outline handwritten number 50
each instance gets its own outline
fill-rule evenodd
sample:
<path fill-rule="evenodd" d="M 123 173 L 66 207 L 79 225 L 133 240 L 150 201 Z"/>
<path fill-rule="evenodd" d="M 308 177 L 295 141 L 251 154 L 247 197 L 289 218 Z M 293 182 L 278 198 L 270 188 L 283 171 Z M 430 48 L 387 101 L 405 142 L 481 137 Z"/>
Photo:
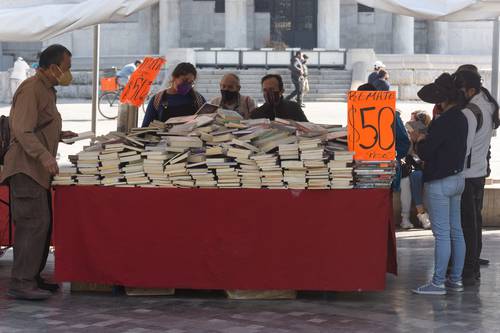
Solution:
<path fill-rule="evenodd" d="M 390 144 L 386 147 L 382 147 L 382 140 L 381 133 L 384 133 L 384 131 L 379 132 L 379 129 L 381 129 L 382 121 L 382 116 L 384 112 L 388 112 L 392 114 L 392 121 L 390 125 L 391 129 L 390 133 L 394 133 L 394 121 L 395 117 L 394 110 L 389 107 L 385 107 L 380 110 L 378 114 L 378 129 L 374 126 L 366 123 L 365 113 L 372 111 L 376 111 L 376 107 L 369 107 L 360 109 L 361 121 L 361 125 L 363 130 L 369 130 L 373 132 L 373 140 L 371 144 L 367 145 L 360 143 L 359 145 L 364 149 L 370 149 L 374 147 L 378 143 L 379 147 L 383 150 L 389 150 L 394 146 L 395 142 L 394 134 L 392 135 L 392 139 Z"/>

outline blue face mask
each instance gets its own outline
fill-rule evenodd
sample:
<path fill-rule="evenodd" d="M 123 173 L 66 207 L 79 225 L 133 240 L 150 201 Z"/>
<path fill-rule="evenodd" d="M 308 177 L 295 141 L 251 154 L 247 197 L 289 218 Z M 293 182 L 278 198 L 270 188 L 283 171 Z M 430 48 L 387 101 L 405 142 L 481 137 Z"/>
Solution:
<path fill-rule="evenodd" d="M 192 84 L 185 82 L 177 86 L 177 93 L 181 95 L 186 95 L 191 91 L 193 87 Z"/>

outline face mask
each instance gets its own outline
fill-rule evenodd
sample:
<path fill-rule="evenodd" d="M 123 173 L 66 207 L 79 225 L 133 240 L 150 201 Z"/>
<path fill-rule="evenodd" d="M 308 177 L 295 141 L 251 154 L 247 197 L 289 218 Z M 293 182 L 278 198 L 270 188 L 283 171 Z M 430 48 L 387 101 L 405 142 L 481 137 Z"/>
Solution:
<path fill-rule="evenodd" d="M 177 86 L 177 93 L 181 95 L 186 95 L 190 92 L 192 88 L 192 84 L 185 82 Z"/>
<path fill-rule="evenodd" d="M 275 106 L 280 102 L 281 96 L 280 92 L 273 91 L 269 91 L 264 93 L 265 102 L 273 106 Z"/>
<path fill-rule="evenodd" d="M 64 72 L 61 70 L 59 66 L 57 66 L 59 70 L 62 74 L 60 77 L 56 77 L 54 74 L 54 76 L 58 82 L 59 85 L 62 86 L 69 86 L 72 82 L 73 79 L 72 74 L 70 70 L 68 70 Z"/>
<path fill-rule="evenodd" d="M 234 91 L 222 90 L 221 91 L 222 100 L 227 102 L 228 101 L 233 101 L 237 99 L 239 95 L 239 93 L 238 91 Z"/>

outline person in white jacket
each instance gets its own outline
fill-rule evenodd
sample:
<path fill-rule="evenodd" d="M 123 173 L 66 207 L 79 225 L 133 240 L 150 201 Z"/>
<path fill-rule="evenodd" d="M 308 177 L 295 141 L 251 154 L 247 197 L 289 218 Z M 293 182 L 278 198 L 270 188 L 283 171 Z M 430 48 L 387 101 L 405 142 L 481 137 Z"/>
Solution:
<path fill-rule="evenodd" d="M 15 62 L 10 75 L 10 80 L 11 96 L 15 96 L 14 95 L 17 89 L 21 84 L 28 76 L 28 72 L 30 68 L 30 66 L 25 62 L 23 58 L 20 57 L 19 56 Z"/>
<path fill-rule="evenodd" d="M 484 189 L 488 166 L 487 158 L 493 133 L 499 124 L 499 105 L 486 89 L 482 87 L 481 78 L 475 66 L 471 65 L 460 66 L 456 74 L 456 84 L 465 94 L 468 104 L 463 111 L 468 119 L 469 124 L 475 124 L 473 128 L 469 128 L 469 138 L 472 134 L 471 147 L 466 159 L 466 165 L 464 169 L 465 187 L 462 197 L 461 207 L 462 227 L 466 244 L 466 255 L 463 273 L 463 282 L 465 286 L 474 285 L 480 278 L 480 265 L 479 261 L 482 248 L 482 213 Z"/>

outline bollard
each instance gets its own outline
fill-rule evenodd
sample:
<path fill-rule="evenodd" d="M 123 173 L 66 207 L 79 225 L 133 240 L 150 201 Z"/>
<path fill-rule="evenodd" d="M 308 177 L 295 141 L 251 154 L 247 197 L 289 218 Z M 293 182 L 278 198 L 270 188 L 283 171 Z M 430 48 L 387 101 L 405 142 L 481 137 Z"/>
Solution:
<path fill-rule="evenodd" d="M 117 123 L 117 132 L 128 133 L 132 128 L 136 128 L 138 125 L 138 108 L 130 104 L 121 104 L 119 108 Z"/>

